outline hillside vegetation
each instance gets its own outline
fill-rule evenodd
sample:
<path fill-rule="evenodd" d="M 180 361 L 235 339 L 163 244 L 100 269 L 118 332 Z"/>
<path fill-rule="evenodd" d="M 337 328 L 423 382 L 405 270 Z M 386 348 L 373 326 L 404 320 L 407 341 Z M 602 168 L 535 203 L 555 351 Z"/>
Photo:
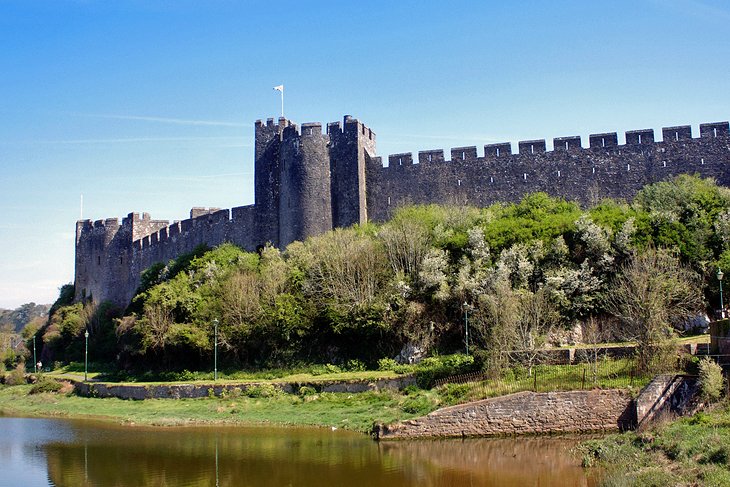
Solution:
<path fill-rule="evenodd" d="M 529 368 L 538 351 L 561 331 L 585 323 L 585 340 L 631 339 L 646 351 L 642 366 L 651 368 L 686 319 L 718 306 L 717 267 L 730 271 L 730 190 L 698 177 L 685 176 L 645 187 L 631 203 L 604 200 L 587 209 L 542 193 L 530 194 L 517 204 L 497 204 L 484 209 L 430 205 L 401 207 L 388 222 L 335 230 L 279 250 L 269 246 L 252 254 L 227 243 L 215 249 L 202 248 L 146 270 L 134 300 L 126 310 L 72 302 L 73 288 L 65 285 L 47 323 L 41 330 L 44 363 L 83 361 L 84 330 L 89 329 L 90 361 L 127 369 L 210 370 L 212 363 L 216 319 L 218 324 L 219 367 L 233 369 L 289 366 L 304 363 L 332 363 L 348 370 L 394 366 L 393 359 L 406 347 L 407 355 L 452 353 L 465 351 L 465 325 L 468 318 L 470 351 L 478 367 L 497 369 L 516 361 Z"/>

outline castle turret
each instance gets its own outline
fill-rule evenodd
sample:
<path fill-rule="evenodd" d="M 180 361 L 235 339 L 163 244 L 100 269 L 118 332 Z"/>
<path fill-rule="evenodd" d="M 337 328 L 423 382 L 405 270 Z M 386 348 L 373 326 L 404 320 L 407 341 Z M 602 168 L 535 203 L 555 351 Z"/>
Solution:
<path fill-rule="evenodd" d="M 321 124 L 317 123 L 302 124 L 301 135 L 294 124 L 284 129 L 280 152 L 279 244 L 283 247 L 295 240 L 303 240 L 310 236 L 318 235 L 332 229 L 332 211 L 330 195 L 330 173 L 329 138 L 322 134 Z"/>
<path fill-rule="evenodd" d="M 279 198 L 280 182 L 279 159 L 282 131 L 290 123 L 285 119 L 280 117 L 278 125 L 274 123 L 273 119 L 268 119 L 264 125 L 259 119 L 255 124 L 255 189 L 256 225 L 255 232 L 259 241 L 263 244 L 270 242 L 275 246 L 279 246 Z"/>
<path fill-rule="evenodd" d="M 122 301 L 114 294 L 124 288 L 129 275 L 130 262 L 129 247 L 128 243 L 131 242 L 131 229 L 120 225 L 118 218 L 111 218 L 104 220 L 98 220 L 92 223 L 89 219 L 78 221 L 76 225 L 75 282 L 75 300 L 80 301 L 92 300 L 96 302 L 107 300 L 115 302 Z"/>
<path fill-rule="evenodd" d="M 366 178 L 370 177 L 368 168 L 372 168 L 372 160 L 375 156 L 375 134 L 363 124 L 349 116 L 345 116 L 343 126 L 338 123 L 332 123 L 327 126 L 331 144 L 330 150 L 331 162 L 332 222 L 334 227 L 346 227 L 356 223 L 364 223 L 368 221 Z"/>

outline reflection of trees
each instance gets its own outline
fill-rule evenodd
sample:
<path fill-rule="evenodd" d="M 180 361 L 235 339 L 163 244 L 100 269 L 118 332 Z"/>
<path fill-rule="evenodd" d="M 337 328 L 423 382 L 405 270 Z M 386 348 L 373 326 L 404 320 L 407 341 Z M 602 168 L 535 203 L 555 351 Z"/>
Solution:
<path fill-rule="evenodd" d="M 382 442 L 380 446 L 384 456 L 392 458 L 406 469 L 405 474 L 411 481 L 418 480 L 418 484 L 426 487 L 446 485 L 513 486 L 535 485 L 546 486 L 593 486 L 597 483 L 586 477 L 576 458 L 568 450 L 578 442 L 574 439 L 546 438 L 501 438 L 497 439 L 429 440 Z"/>
<path fill-rule="evenodd" d="M 113 428 L 97 429 L 80 428 L 72 441 L 52 443 L 45 446 L 49 480 L 58 487 L 99 486 L 125 487 L 130 486 L 158 487 L 174 485 L 216 486 L 216 445 L 218 452 L 218 486 L 294 485 L 301 486 L 344 485 L 349 487 L 386 485 L 390 486 L 469 485 L 470 478 L 477 485 L 514 485 L 533 484 L 539 480 L 539 485 L 586 485 L 582 471 L 565 450 L 576 441 L 530 439 L 425 441 L 376 443 L 359 434 L 316 429 L 250 428 L 187 428 L 181 429 Z"/>

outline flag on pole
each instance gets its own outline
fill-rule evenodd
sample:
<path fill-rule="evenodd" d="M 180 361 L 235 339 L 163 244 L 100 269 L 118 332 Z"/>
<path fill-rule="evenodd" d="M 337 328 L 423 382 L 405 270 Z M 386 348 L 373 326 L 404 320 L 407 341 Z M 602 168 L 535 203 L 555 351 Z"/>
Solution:
<path fill-rule="evenodd" d="M 272 89 L 281 93 L 281 116 L 283 119 L 284 115 L 284 84 L 276 86 Z"/>

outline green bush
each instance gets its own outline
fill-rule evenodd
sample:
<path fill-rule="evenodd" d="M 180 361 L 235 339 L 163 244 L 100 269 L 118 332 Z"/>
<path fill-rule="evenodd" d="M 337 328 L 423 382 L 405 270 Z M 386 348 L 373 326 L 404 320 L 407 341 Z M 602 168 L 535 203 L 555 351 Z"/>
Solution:
<path fill-rule="evenodd" d="M 5 377 L 5 384 L 10 386 L 15 385 L 21 385 L 27 383 L 25 376 L 26 371 L 24 363 L 19 362 L 15 369 L 8 373 Z"/>
<path fill-rule="evenodd" d="M 704 401 L 711 402 L 715 402 L 720 399 L 723 391 L 723 383 L 724 383 L 721 366 L 709 358 L 705 357 L 699 363 L 699 383 L 701 396 Z"/>
<path fill-rule="evenodd" d="M 345 367 L 346 370 L 352 372 L 365 371 L 366 367 L 364 363 L 360 360 L 356 359 L 352 359 L 347 362 L 347 363 Z"/>
<path fill-rule="evenodd" d="M 246 389 L 244 393 L 247 396 L 251 398 L 264 398 L 273 397 L 279 395 L 281 391 L 272 384 L 261 384 L 259 385 L 254 385 Z"/>
<path fill-rule="evenodd" d="M 426 414 L 432 410 L 433 406 L 430 400 L 426 397 L 421 395 L 415 396 L 409 396 L 405 398 L 401 405 L 401 409 L 405 412 L 411 414 Z"/>
<path fill-rule="evenodd" d="M 416 368 L 416 381 L 419 387 L 426 389 L 432 388 L 436 381 L 442 378 L 467 373 L 473 371 L 475 366 L 473 356 L 469 356 L 461 354 L 454 354 L 454 355 L 431 357 L 424 359 Z"/>
<path fill-rule="evenodd" d="M 304 386 L 300 387 L 298 392 L 300 396 L 304 397 L 309 396 L 315 395 L 317 393 L 316 389 L 310 386 Z"/>
<path fill-rule="evenodd" d="M 378 370 L 383 371 L 394 371 L 399 364 L 393 359 L 389 358 L 383 358 L 378 361 Z"/>
<path fill-rule="evenodd" d="M 446 405 L 454 405 L 465 401 L 468 397 L 471 388 L 471 384 L 445 384 L 444 386 L 439 388 L 438 392 L 441 399 Z"/>
<path fill-rule="evenodd" d="M 61 383 L 55 380 L 45 377 L 41 377 L 37 383 L 30 389 L 29 394 L 50 393 L 54 393 L 60 391 L 62 387 Z"/>

